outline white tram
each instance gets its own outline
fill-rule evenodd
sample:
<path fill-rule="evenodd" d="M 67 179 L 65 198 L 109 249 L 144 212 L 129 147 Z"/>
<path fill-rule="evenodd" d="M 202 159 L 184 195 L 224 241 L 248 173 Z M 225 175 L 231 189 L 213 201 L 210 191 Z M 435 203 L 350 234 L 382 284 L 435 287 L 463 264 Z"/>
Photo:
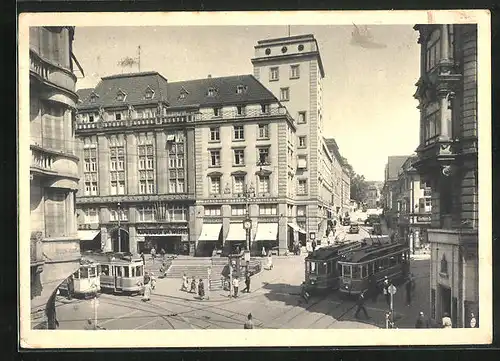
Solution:
<path fill-rule="evenodd" d="M 144 265 L 142 260 L 140 257 L 121 253 L 114 253 L 110 254 L 105 254 L 103 258 L 100 262 L 101 266 L 100 279 L 101 288 L 116 293 L 138 293 L 142 291 L 142 285 L 144 281 Z"/>
<path fill-rule="evenodd" d="M 67 295 L 72 287 L 72 296 L 79 297 L 84 297 L 84 298 L 96 296 L 101 290 L 99 273 L 100 274 L 100 264 L 91 260 L 83 259 L 82 258 L 80 268 L 60 285 L 59 291 Z"/>

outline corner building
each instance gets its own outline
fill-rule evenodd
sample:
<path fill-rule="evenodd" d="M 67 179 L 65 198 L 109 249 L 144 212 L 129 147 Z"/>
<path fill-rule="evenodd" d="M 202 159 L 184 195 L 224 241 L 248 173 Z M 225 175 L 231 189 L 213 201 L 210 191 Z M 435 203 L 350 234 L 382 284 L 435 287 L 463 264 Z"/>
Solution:
<path fill-rule="evenodd" d="M 31 275 L 31 311 L 33 328 L 56 328 L 55 306 L 54 301 L 58 286 L 79 267 L 80 252 L 75 213 L 75 196 L 78 189 L 79 174 L 78 169 L 79 160 L 75 146 L 73 118 L 78 97 L 75 91 L 76 77 L 73 72 L 73 63 L 76 59 L 72 53 L 72 45 L 75 31 L 74 27 L 30 27 L 29 39 L 30 119 L 30 146 L 31 156 L 30 173 Z"/>
<path fill-rule="evenodd" d="M 301 35 L 283 38 L 271 39 L 258 41 L 255 47 L 255 56 L 252 60 L 254 75 L 266 88 L 270 90 L 287 109 L 296 121 L 297 149 L 297 171 L 295 176 L 297 184 L 298 192 L 296 199 L 297 221 L 309 234 L 309 239 L 312 235 L 320 240 L 326 235 L 328 224 L 333 212 L 332 197 L 334 193 L 334 185 L 332 179 L 332 157 L 323 137 L 322 80 L 325 75 L 318 45 L 313 35 Z M 329 167 L 323 167 L 324 163 L 330 163 Z"/>
<path fill-rule="evenodd" d="M 418 101 L 421 114 L 420 123 L 420 143 L 417 149 L 418 160 L 413 165 L 431 190 L 431 222 L 427 235 L 431 246 L 430 299 L 431 307 L 430 314 L 439 321 L 445 312 L 451 316 L 453 327 L 469 327 L 472 312 L 480 324 L 478 269 L 478 182 L 477 63 L 477 25 L 438 25 L 418 25 L 414 27 L 419 33 L 419 43 L 421 47 L 421 74 L 415 96 Z"/>

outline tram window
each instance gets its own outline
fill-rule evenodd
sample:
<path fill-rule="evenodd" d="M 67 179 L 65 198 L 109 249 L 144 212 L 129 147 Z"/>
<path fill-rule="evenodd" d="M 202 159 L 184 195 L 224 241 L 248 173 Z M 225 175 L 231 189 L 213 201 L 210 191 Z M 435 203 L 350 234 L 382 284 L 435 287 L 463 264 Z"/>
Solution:
<path fill-rule="evenodd" d="M 80 271 L 80 278 L 88 278 L 89 276 L 88 272 L 88 268 L 81 268 Z"/>
<path fill-rule="evenodd" d="M 349 265 L 343 265 L 343 276 L 347 277 L 351 277 L 352 276 L 351 273 L 351 266 Z"/>
<path fill-rule="evenodd" d="M 136 267 L 131 267 L 131 277 L 135 277 L 136 269 Z"/>
<path fill-rule="evenodd" d="M 129 276 L 129 268 L 130 267 L 126 266 L 124 267 L 123 268 L 123 272 L 124 270 L 123 276 L 128 278 Z"/>
<path fill-rule="evenodd" d="M 342 271 L 343 265 L 337 263 L 337 270 L 339 275 L 342 275 Z"/>
<path fill-rule="evenodd" d="M 374 263 L 369 263 L 368 266 L 368 275 L 373 275 L 374 273 L 374 267 L 375 267 Z"/>
<path fill-rule="evenodd" d="M 390 267 L 392 267 L 396 265 L 397 265 L 397 260 L 395 256 L 393 256 L 389 258 L 389 263 Z"/>
<path fill-rule="evenodd" d="M 316 263 L 314 262 L 312 262 L 310 263 L 311 267 L 310 273 L 312 273 L 316 274 L 317 272 L 316 267 Z"/>
<path fill-rule="evenodd" d="M 97 274 L 100 275 L 101 273 L 101 265 L 97 265 Z"/>
<path fill-rule="evenodd" d="M 89 277 L 95 277 L 96 275 L 96 267 L 91 267 L 88 269 L 89 273 Z"/>
<path fill-rule="evenodd" d="M 74 279 L 79 279 L 80 277 L 79 270 L 77 271 L 73 274 Z"/>
<path fill-rule="evenodd" d="M 307 273 L 311 272 L 310 271 L 310 262 L 306 262 L 305 265 L 306 274 Z"/>
<path fill-rule="evenodd" d="M 352 278 L 355 279 L 359 279 L 360 277 L 360 266 L 355 266 L 353 267 L 352 268 Z"/>
<path fill-rule="evenodd" d="M 142 266 L 136 266 L 136 277 L 142 276 Z"/>
<path fill-rule="evenodd" d="M 324 263 L 319 263 L 318 266 L 318 274 L 323 275 L 325 275 L 327 272 L 327 262 L 322 262 Z"/>
<path fill-rule="evenodd" d="M 361 267 L 361 278 L 366 278 L 367 276 L 368 271 L 367 266 L 368 265 L 359 266 Z"/>
<path fill-rule="evenodd" d="M 120 266 L 116 266 L 114 267 L 115 273 L 115 275 L 119 277 L 123 276 L 122 275 L 122 267 Z"/>
<path fill-rule="evenodd" d="M 382 264 L 383 268 L 388 268 L 389 264 L 389 260 L 388 258 L 384 258 L 382 261 Z"/>
<path fill-rule="evenodd" d="M 102 265 L 101 268 L 101 274 L 107 276 L 109 276 L 109 266 L 107 265 Z"/>

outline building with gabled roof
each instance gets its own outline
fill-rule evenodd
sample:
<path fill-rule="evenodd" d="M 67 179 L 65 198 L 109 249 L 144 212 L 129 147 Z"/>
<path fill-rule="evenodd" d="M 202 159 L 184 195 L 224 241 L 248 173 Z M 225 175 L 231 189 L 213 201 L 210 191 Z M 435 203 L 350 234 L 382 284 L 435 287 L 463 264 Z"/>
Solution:
<path fill-rule="evenodd" d="M 243 250 L 249 241 L 252 253 L 260 252 L 262 247 L 286 249 L 288 241 L 288 221 L 284 216 L 293 205 L 294 189 L 287 176 L 295 171 L 295 122 L 273 94 L 251 75 L 243 75 L 174 82 L 170 83 L 156 71 L 103 77 L 97 86 L 90 92 L 86 89 L 78 106 L 77 134 L 82 161 L 80 165 L 82 179 L 78 200 L 79 228 L 88 248 L 99 248 L 107 251 L 148 252 L 154 247 L 172 254 L 211 255 L 214 249 L 229 252 L 239 246 Z M 243 220 L 250 220 L 251 232 L 243 231 Z"/>

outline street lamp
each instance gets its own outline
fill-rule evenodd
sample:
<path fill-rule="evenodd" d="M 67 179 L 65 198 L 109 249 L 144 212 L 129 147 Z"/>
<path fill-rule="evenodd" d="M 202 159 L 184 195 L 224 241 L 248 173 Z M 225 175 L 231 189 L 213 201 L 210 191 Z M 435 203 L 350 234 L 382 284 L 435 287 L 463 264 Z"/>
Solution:
<path fill-rule="evenodd" d="M 121 225 L 120 221 L 121 217 L 120 218 L 121 212 L 121 203 L 119 202 L 117 203 L 117 207 L 118 225 L 118 252 L 121 252 L 121 236 L 120 225 Z"/>
<path fill-rule="evenodd" d="M 246 186 L 244 190 L 244 194 L 246 205 L 246 218 L 243 222 L 243 228 L 245 229 L 246 233 L 246 248 L 247 252 L 250 252 L 250 245 L 251 233 L 252 223 L 249 212 L 249 207 L 250 197 L 255 194 L 255 190 L 252 184 L 249 185 L 251 186 Z"/>

